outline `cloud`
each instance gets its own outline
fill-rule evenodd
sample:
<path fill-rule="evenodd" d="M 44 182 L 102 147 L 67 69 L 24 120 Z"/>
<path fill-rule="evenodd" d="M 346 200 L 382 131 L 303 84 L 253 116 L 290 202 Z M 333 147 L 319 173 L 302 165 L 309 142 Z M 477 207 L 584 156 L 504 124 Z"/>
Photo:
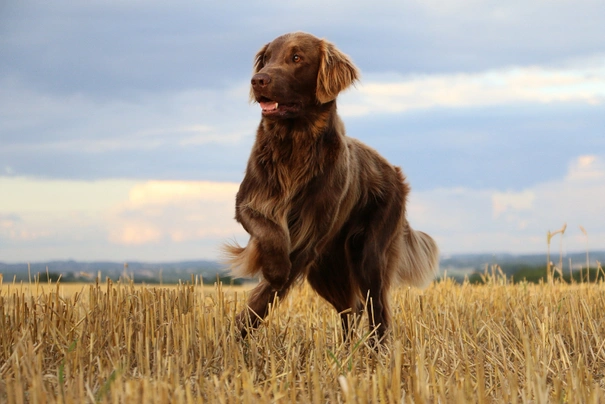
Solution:
<path fill-rule="evenodd" d="M 496 192 L 492 194 L 492 208 L 494 217 L 497 218 L 503 213 L 510 209 L 513 210 L 528 210 L 532 209 L 535 198 L 535 194 L 531 191 L 525 191 L 521 192 Z"/>
<path fill-rule="evenodd" d="M 116 150 L 126 150 L 155 149 L 174 144 L 185 146 L 217 143 L 232 144 L 240 142 L 243 137 L 252 133 L 256 116 L 248 105 L 247 85 L 238 84 L 221 90 L 201 89 L 192 89 L 180 92 L 151 94 L 134 101 L 124 99 L 98 100 L 81 94 L 73 95 L 51 94 L 40 92 L 19 81 L 4 78 L 0 83 L 4 90 L 0 97 L 1 116 L 0 128 L 6 152 L 13 152 L 43 150 L 48 152 L 75 151 L 98 153 Z M 233 123 L 232 114 L 234 110 L 238 112 L 239 120 Z"/>
<path fill-rule="evenodd" d="M 4 245 L 0 259 L 9 259 L 11 255 L 21 249 L 30 256 L 21 256 L 25 261 L 36 257 L 31 256 L 38 254 L 32 246 L 37 245 L 58 246 L 74 245 L 85 239 L 93 245 L 103 226 L 105 212 L 125 197 L 128 189 L 132 186 L 132 182 L 121 180 L 91 182 L 56 180 L 41 180 L 19 177 L 0 177 L 0 187 L 2 194 L 0 201 L 0 244 Z"/>
<path fill-rule="evenodd" d="M 584 250 L 587 240 L 580 229 L 581 225 L 588 231 L 591 249 L 605 249 L 605 219 L 602 202 L 605 198 L 605 155 L 583 155 L 575 158 L 569 164 L 567 174 L 562 178 L 540 183 L 519 192 L 505 191 L 494 189 L 479 189 L 446 188 L 424 191 L 412 192 L 409 213 L 411 225 L 435 235 L 444 253 L 465 252 L 538 252 L 546 250 L 546 232 L 560 228 L 566 222 L 569 228 L 565 235 L 564 245 L 568 251 Z"/>
<path fill-rule="evenodd" d="M 310 1 L 300 2 L 266 1 L 261 8 L 244 1 L 224 3 L 175 1 L 167 5 L 160 2 L 85 2 L 68 0 L 47 5 L 17 2 L 4 6 L 0 18 L 3 34 L 0 50 L 4 57 L 0 62 L 0 76 L 17 78 L 45 92 L 67 94 L 85 94 L 101 100 L 109 98 L 134 99 L 146 93 L 171 93 L 193 88 L 219 88 L 234 80 L 244 80 L 249 76 L 251 59 L 258 48 L 279 34 L 294 30 L 305 30 L 332 40 L 355 60 L 365 73 L 394 72 L 404 75 L 421 72 L 479 71 L 514 65 L 553 65 L 564 59 L 602 52 L 604 4 L 593 0 L 577 2 L 563 1 L 547 4 L 538 0 L 501 2 L 495 1 L 376 1 L 371 3 L 359 1 Z M 316 18 L 319 6 L 324 18 Z"/>
<path fill-rule="evenodd" d="M 155 244 L 160 241 L 162 235 L 160 230 L 154 226 L 138 223 L 125 223 L 120 226 L 120 229 L 110 231 L 109 239 L 111 242 L 128 245 L 135 245 L 151 243 Z"/>
<path fill-rule="evenodd" d="M 600 105 L 605 101 L 605 56 L 597 66 L 554 69 L 535 66 L 507 68 L 474 73 L 465 73 L 401 76 L 382 78 L 371 76 L 358 87 L 358 91 L 347 93 L 341 99 L 340 110 L 344 116 L 356 116 L 372 114 L 397 114 L 402 112 L 432 108 L 465 108 L 481 106 L 524 104 L 544 104 L 560 102 Z"/>
<path fill-rule="evenodd" d="M 21 219 L 18 215 L 14 214 L 4 214 L 0 213 L 0 227 L 7 228 L 7 227 L 11 227 L 21 220 Z"/>
<path fill-rule="evenodd" d="M 446 0 L 381 1 L 267 1 L 262 8 L 248 2 L 133 2 L 68 0 L 50 3 L 7 2 L 0 14 L 0 89 L 0 259 L 76 258 L 81 259 L 145 259 L 156 260 L 212 257 L 222 240 L 246 235 L 233 219 L 233 194 L 242 176 L 259 117 L 258 107 L 247 104 L 251 59 L 260 46 L 286 31 L 303 30 L 327 38 L 352 57 L 363 73 L 362 84 L 342 95 L 339 105 L 349 132 L 379 150 L 394 164 L 402 165 L 414 188 L 409 220 L 437 235 L 445 251 L 534 251 L 543 248 L 545 231 L 569 222 L 568 244 L 575 245 L 575 223 L 585 226 L 593 246 L 604 239 L 602 216 L 604 161 L 603 139 L 605 86 L 605 62 L 603 50 L 605 3 L 601 0 L 544 2 L 540 1 Z M 323 18 L 317 18 L 317 6 L 321 6 Z"/>
<path fill-rule="evenodd" d="M 54 181 L 19 178 L 0 178 L 0 185 L 10 197 L 0 200 L 0 242 L 3 246 L 1 260 L 9 261 L 75 258 L 81 260 L 139 260 L 162 261 L 177 259 L 218 258 L 220 244 L 232 238 L 247 238 L 246 233 L 233 218 L 237 183 L 205 181 Z M 545 252 L 545 232 L 569 225 L 564 237 L 565 250 L 585 250 L 587 239 L 580 226 L 586 230 L 590 249 L 605 249 L 605 224 L 602 203 L 605 198 L 605 154 L 585 154 L 570 159 L 566 174 L 554 180 L 545 181 L 519 191 L 504 190 L 493 187 L 477 189 L 453 187 L 412 192 L 408 209 L 408 217 L 413 228 L 425 231 L 436 238 L 443 253 L 494 252 Z"/>
<path fill-rule="evenodd" d="M 100 100 L 81 94 L 77 95 L 49 94 L 41 92 L 23 83 L 8 78 L 0 80 L 0 139 L 2 143 L 0 150 L 0 175 L 80 179 L 128 178 L 149 179 L 153 178 L 176 179 L 189 179 L 238 180 L 245 167 L 246 158 L 258 121 L 259 111 L 248 104 L 247 85 L 235 84 L 220 90 L 195 89 L 174 93 L 149 94 L 136 101 L 118 99 Z"/>
<path fill-rule="evenodd" d="M 363 84 L 343 95 L 339 105 L 350 133 L 377 148 L 428 187 L 451 184 L 468 187 L 513 185 L 522 169 L 532 181 L 541 174 L 531 165 L 541 156 L 498 170 L 486 168 L 482 159 L 490 152 L 505 162 L 513 157 L 501 152 L 504 139 L 511 139 L 507 154 L 516 147 L 530 153 L 541 133 L 551 133 L 566 149 L 572 141 L 561 141 L 564 136 L 583 134 L 583 139 L 575 142 L 573 154 L 590 151 L 596 143 L 586 132 L 601 130 L 602 119 L 582 115 L 591 108 L 602 115 L 603 47 L 602 1 L 557 2 L 555 8 L 538 1 L 520 2 L 466 1 L 358 2 L 267 2 L 262 9 L 242 1 L 227 4 L 178 1 L 167 5 L 160 2 L 78 2 L 69 0 L 51 5 L 12 2 L 0 14 L 3 37 L 0 48 L 0 118 L 0 175 L 93 180 L 113 178 L 240 181 L 259 117 L 259 109 L 246 103 L 252 56 L 261 45 L 288 30 L 306 30 L 333 41 L 359 65 L 363 73 Z M 425 112 L 423 127 L 409 128 L 409 118 Z M 435 173 L 424 167 L 424 153 L 432 157 Z M 321 5 L 325 18 L 317 19 L 315 7 Z M 370 121 L 378 115 L 382 122 Z"/>
<path fill-rule="evenodd" d="M 39 233 L 28 230 L 21 228 L 21 223 L 23 220 L 21 217 L 15 214 L 6 214 L 0 213 L 0 240 L 3 238 L 14 240 L 27 241 L 37 239 L 46 235 L 43 233 Z"/>
<path fill-rule="evenodd" d="M 50 217 L 58 212 L 70 212 L 75 213 L 80 212 L 84 215 L 94 215 L 107 209 L 125 198 L 136 182 L 127 180 L 81 181 L 59 180 L 40 180 L 35 178 L 17 177 L 0 177 L 0 189 L 2 189 L 2 196 L 0 200 L 0 214 L 8 215 L 8 217 L 18 217 L 25 221 L 26 215 L 33 214 L 47 215 Z"/>
<path fill-rule="evenodd" d="M 140 244 L 166 242 L 176 243 L 207 238 L 227 238 L 243 232 L 233 219 L 235 195 L 240 185 L 233 183 L 178 181 L 150 181 L 136 185 L 131 189 L 128 200 L 114 209 L 110 216 L 109 240 L 114 243 L 129 244 Z"/>
<path fill-rule="evenodd" d="M 0 187 L 8 196 L 0 200 L 0 242 L 2 246 L 0 261 L 24 261 L 72 258 L 82 260 L 113 260 L 130 259 L 162 261 L 188 259 L 217 258 L 220 244 L 230 239 L 245 237 L 245 233 L 234 219 L 235 196 L 239 185 L 234 183 L 203 181 L 134 181 L 112 180 L 90 182 L 86 181 L 61 181 L 24 178 L 0 178 Z"/>
<path fill-rule="evenodd" d="M 211 202 L 219 202 L 223 203 L 227 201 L 231 203 L 240 185 L 233 183 L 221 183 L 206 181 L 195 182 L 185 181 L 150 181 L 145 183 L 136 185 L 130 190 L 129 203 L 133 206 L 138 206 L 153 205 L 173 203 L 186 203 L 198 201 Z"/>
<path fill-rule="evenodd" d="M 567 175 L 566 180 L 570 182 L 576 182 L 580 183 L 585 182 L 605 181 L 605 161 L 602 159 L 594 155 L 584 155 L 573 161 Z"/>

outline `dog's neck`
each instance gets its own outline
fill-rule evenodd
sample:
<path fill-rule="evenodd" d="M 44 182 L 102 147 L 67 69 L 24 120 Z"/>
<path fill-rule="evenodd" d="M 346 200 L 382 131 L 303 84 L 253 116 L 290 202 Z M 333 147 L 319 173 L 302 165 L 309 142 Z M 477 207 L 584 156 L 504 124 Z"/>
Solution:
<path fill-rule="evenodd" d="M 331 150 L 341 147 L 344 134 L 344 127 L 336 111 L 336 102 L 332 101 L 298 117 L 289 119 L 275 119 L 263 117 L 259 125 L 252 160 L 261 164 L 255 169 L 265 173 L 264 177 L 275 186 L 283 191 L 291 187 L 288 178 L 298 178 L 301 183 L 305 183 L 320 173 L 324 171 L 324 165 L 331 160 L 325 154 L 332 155 Z"/>
<path fill-rule="evenodd" d="M 338 119 L 335 100 L 328 103 L 315 106 L 308 106 L 297 116 L 289 118 L 284 118 L 262 117 L 258 133 L 257 142 L 279 142 L 288 141 L 308 143 L 313 143 L 319 140 L 324 134 L 332 129 Z"/>

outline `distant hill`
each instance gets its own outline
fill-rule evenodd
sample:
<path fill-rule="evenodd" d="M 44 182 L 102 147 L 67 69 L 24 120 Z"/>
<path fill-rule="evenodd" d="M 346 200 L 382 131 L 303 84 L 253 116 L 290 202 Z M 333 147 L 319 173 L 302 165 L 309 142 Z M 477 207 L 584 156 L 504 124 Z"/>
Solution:
<path fill-rule="evenodd" d="M 474 272 L 483 272 L 487 266 L 488 268 L 495 264 L 499 266 L 505 274 L 511 275 L 522 269 L 526 269 L 529 267 L 545 267 L 547 262 L 547 254 L 513 254 L 502 253 L 498 254 L 459 254 L 441 257 L 440 264 L 440 270 L 442 274 L 447 271 L 448 276 L 463 277 Z M 568 272 L 570 265 L 570 260 L 573 269 L 578 271 L 581 267 L 586 268 L 586 252 L 565 253 L 562 258 L 563 268 Z M 596 267 L 597 261 L 601 263 L 605 262 L 605 251 L 591 251 L 589 253 L 590 267 Z M 550 261 L 555 264 L 558 264 L 560 256 L 558 251 L 551 251 Z"/>
<path fill-rule="evenodd" d="M 28 270 L 28 263 L 19 263 L 9 264 L 0 262 L 0 272 L 3 276 L 5 282 L 11 282 L 14 278 L 18 281 L 28 281 L 31 273 L 32 281 L 34 276 L 40 273 L 42 279 L 46 279 L 46 272 L 50 274 L 51 279 L 55 279 L 60 274 L 64 281 L 93 281 L 98 275 L 102 281 L 107 277 L 116 280 L 125 273 L 136 282 L 156 283 L 160 282 L 171 283 L 190 281 L 192 276 L 210 283 L 214 282 L 218 275 L 225 282 L 231 282 L 225 267 L 216 261 L 204 260 L 157 263 L 135 262 L 82 262 L 69 260 L 31 263 Z M 483 272 L 485 268 L 495 264 L 499 265 L 508 276 L 528 267 L 538 267 L 546 265 L 546 254 L 527 254 L 519 255 L 498 253 L 500 254 L 457 254 L 440 257 L 440 276 L 445 273 L 449 276 L 460 278 L 475 272 Z M 586 266 L 586 252 L 568 253 L 563 256 L 563 267 L 568 272 L 570 259 L 573 268 L 578 269 Z M 589 253 L 591 267 L 596 267 L 596 261 L 605 262 L 605 251 L 594 251 Z M 559 262 L 559 252 L 551 252 L 551 260 L 554 264 Z"/>
<path fill-rule="evenodd" d="M 4 282 L 9 282 L 15 279 L 19 281 L 28 281 L 31 273 L 32 280 L 35 275 L 40 274 L 42 279 L 46 279 L 46 273 L 52 274 L 51 280 L 60 274 L 64 281 L 88 281 L 96 279 L 98 275 L 102 281 L 106 278 L 117 279 L 125 274 L 136 282 L 157 283 L 155 282 L 176 283 L 180 280 L 184 282 L 191 280 L 191 276 L 197 277 L 209 282 L 216 280 L 217 276 L 225 277 L 226 273 L 225 267 L 217 262 L 206 260 L 157 263 L 135 262 L 124 263 L 120 262 L 82 262 L 70 260 L 66 261 L 53 261 L 47 262 L 6 264 L 0 262 L 0 272 L 4 278 Z"/>
<path fill-rule="evenodd" d="M 526 265 L 530 266 L 541 265 L 546 265 L 546 253 L 540 254 L 513 254 L 502 253 L 498 254 L 455 254 L 447 256 L 442 256 L 440 263 L 442 269 L 446 268 L 459 269 L 469 269 L 482 270 L 487 265 L 497 264 L 504 269 L 507 267 L 518 265 Z M 572 265 L 579 268 L 580 265 L 586 266 L 586 252 L 563 253 L 563 263 L 567 269 L 568 265 L 571 258 Z M 596 265 L 596 261 L 605 262 L 605 251 L 589 251 L 590 266 Z M 550 256 L 551 262 L 557 263 L 559 260 L 559 251 L 551 251 Z"/>

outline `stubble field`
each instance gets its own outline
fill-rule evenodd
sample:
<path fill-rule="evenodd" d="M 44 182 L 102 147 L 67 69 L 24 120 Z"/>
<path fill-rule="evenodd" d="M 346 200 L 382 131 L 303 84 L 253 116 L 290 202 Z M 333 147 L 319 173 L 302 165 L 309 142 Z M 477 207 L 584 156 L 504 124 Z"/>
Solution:
<path fill-rule="evenodd" d="M 492 272 L 485 285 L 457 284 L 445 278 L 422 291 L 400 287 L 392 292 L 393 323 L 387 343 L 378 351 L 371 347 L 372 334 L 363 318 L 350 343 L 343 343 L 338 314 L 306 285 L 299 287 L 275 308 L 263 326 L 243 341 L 235 327 L 234 316 L 244 306 L 246 289 L 218 286 L 209 288 L 194 284 L 171 286 L 137 286 L 127 282 L 121 283 L 20 285 L 3 283 L 0 294 L 0 402 L 16 403 L 29 402 L 121 402 L 303 403 L 498 402 L 565 402 L 576 403 L 605 402 L 605 285 L 601 283 L 512 284 Z"/>

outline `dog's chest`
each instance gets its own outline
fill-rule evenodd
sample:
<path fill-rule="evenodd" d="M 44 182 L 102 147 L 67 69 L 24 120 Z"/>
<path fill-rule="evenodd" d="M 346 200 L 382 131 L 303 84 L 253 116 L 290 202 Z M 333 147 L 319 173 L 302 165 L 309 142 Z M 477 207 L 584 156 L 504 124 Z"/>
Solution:
<path fill-rule="evenodd" d="M 317 226 L 321 222 L 329 221 L 331 218 L 324 217 L 316 205 L 316 192 L 310 187 L 306 187 L 299 190 L 297 194 L 293 195 L 286 207 L 286 213 L 287 229 L 290 236 L 290 240 L 292 249 L 298 249 L 300 246 L 313 244 L 315 239 L 320 236 L 315 230 Z"/>
<path fill-rule="evenodd" d="M 290 198 L 297 194 L 308 184 L 322 172 L 323 164 L 321 157 L 321 151 L 317 144 L 310 144 L 291 138 L 285 139 L 274 139 L 274 141 L 263 145 L 261 151 L 257 157 L 260 164 L 260 168 L 264 171 L 267 184 L 276 190 L 283 196 Z"/>

